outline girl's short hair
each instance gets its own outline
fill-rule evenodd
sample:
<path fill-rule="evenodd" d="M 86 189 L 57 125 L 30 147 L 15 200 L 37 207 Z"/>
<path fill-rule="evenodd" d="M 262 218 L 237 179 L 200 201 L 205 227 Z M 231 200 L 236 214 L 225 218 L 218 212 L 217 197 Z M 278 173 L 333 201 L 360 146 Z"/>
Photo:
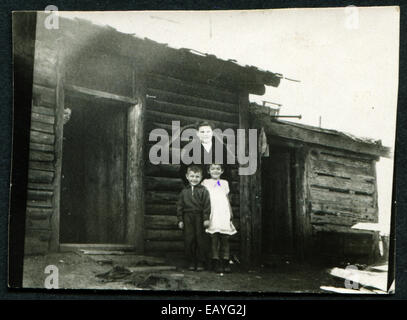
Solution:
<path fill-rule="evenodd" d="M 223 171 L 225 168 L 224 164 L 220 163 L 211 163 L 213 164 L 208 164 L 207 170 L 208 169 L 209 170 L 212 165 L 216 165 L 220 166 Z"/>
<path fill-rule="evenodd" d="M 198 131 L 200 127 L 207 126 L 211 127 L 212 130 L 216 129 L 215 128 L 214 124 L 212 122 L 206 121 L 201 121 L 197 123 L 196 128 Z"/>

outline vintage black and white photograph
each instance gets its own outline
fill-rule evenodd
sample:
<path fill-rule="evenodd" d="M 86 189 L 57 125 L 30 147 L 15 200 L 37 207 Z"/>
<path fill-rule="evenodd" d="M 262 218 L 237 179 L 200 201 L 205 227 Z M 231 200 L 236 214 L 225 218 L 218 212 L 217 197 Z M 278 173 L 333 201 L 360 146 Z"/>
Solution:
<path fill-rule="evenodd" d="M 30 121 L 27 199 L 25 214 L 23 288 L 238 292 L 380 294 L 394 293 L 394 281 L 388 282 L 391 225 L 399 59 L 399 7 L 355 7 L 218 11 L 59 11 L 55 5 L 35 13 L 35 34 Z M 13 12 L 13 58 L 25 61 L 26 52 L 19 49 L 24 38 L 24 12 Z"/>

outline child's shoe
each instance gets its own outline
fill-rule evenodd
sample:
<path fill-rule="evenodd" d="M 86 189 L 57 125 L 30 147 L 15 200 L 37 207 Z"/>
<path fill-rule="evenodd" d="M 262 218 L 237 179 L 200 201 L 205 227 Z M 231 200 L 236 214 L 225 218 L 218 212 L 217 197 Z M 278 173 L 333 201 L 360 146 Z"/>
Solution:
<path fill-rule="evenodd" d="M 225 273 L 230 273 L 231 271 L 231 270 L 230 266 L 229 261 L 228 259 L 224 259 L 223 262 L 223 269 Z"/>
<path fill-rule="evenodd" d="M 201 272 L 199 271 L 204 271 L 204 267 L 202 263 L 200 262 L 197 263 L 196 271 Z"/>

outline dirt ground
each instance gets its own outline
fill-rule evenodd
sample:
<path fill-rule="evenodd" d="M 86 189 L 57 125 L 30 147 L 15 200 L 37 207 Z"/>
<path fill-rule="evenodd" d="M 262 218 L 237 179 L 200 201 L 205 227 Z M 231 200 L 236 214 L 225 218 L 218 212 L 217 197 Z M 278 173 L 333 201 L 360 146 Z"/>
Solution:
<path fill-rule="evenodd" d="M 325 292 L 319 288 L 322 286 L 343 286 L 341 282 L 329 275 L 326 268 L 291 264 L 287 262 L 283 265 L 271 267 L 260 267 L 255 270 L 244 271 L 237 265 L 232 265 L 232 273 L 226 274 L 221 274 L 210 271 L 196 272 L 186 270 L 183 266 L 184 262 L 179 259 L 171 259 L 171 263 L 164 259 L 127 254 L 123 255 L 88 255 L 79 251 L 75 252 L 30 256 L 26 257 L 24 264 L 24 278 L 23 286 L 29 288 L 43 288 L 46 280 L 50 273 L 45 273 L 45 268 L 50 265 L 58 267 L 58 288 L 71 289 L 111 289 L 134 290 L 169 290 L 198 291 L 230 291 L 253 292 L 297 292 L 318 293 Z M 155 271 L 160 266 L 164 269 L 169 266 L 172 270 Z"/>

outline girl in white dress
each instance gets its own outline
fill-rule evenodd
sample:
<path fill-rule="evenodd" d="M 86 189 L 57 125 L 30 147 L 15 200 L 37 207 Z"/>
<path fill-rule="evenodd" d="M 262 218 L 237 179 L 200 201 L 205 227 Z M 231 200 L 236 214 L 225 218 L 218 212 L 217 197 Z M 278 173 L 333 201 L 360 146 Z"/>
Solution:
<path fill-rule="evenodd" d="M 209 225 L 206 231 L 211 237 L 211 242 L 213 265 L 216 272 L 230 272 L 229 262 L 230 254 L 229 237 L 237 232 L 232 222 L 233 215 L 229 199 L 229 190 L 230 192 L 228 181 L 220 178 L 224 170 L 222 164 L 211 164 L 208 171 L 211 177 L 212 178 L 203 180 L 201 184 L 207 188 L 209 192 L 211 205 L 211 211 Z"/>

